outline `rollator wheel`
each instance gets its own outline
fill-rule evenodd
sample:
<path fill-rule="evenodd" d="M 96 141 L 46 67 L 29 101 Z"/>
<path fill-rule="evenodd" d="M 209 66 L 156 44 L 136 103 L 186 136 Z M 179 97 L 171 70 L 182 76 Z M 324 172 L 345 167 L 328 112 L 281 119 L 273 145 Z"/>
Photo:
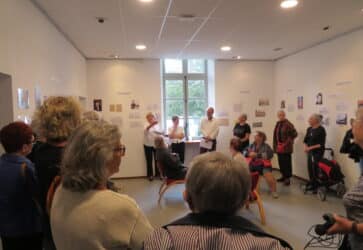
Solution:
<path fill-rule="evenodd" d="M 327 190 L 325 187 L 320 187 L 319 189 L 318 187 L 317 193 L 318 197 L 321 201 L 325 201 L 326 200 Z"/>
<path fill-rule="evenodd" d="M 338 197 L 341 198 L 343 197 L 346 192 L 346 188 L 344 184 L 342 183 L 338 183 L 337 185 L 336 192 Z"/>

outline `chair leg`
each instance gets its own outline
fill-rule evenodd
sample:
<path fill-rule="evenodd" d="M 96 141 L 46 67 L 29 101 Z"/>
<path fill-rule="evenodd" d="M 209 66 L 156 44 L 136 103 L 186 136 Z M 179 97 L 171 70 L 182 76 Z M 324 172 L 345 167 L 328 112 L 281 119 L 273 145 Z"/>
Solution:
<path fill-rule="evenodd" d="M 167 183 L 163 182 L 160 187 L 159 189 L 159 193 L 160 195 L 161 191 L 166 184 Z"/>
<path fill-rule="evenodd" d="M 256 201 L 258 205 L 261 221 L 261 224 L 264 225 L 266 224 L 266 219 L 264 209 L 261 198 L 260 197 L 258 193 L 257 195 L 257 199 Z"/>
<path fill-rule="evenodd" d="M 165 185 L 165 188 L 162 190 L 161 191 L 159 194 L 159 197 L 158 202 L 159 204 L 164 194 L 169 187 L 168 185 Z"/>

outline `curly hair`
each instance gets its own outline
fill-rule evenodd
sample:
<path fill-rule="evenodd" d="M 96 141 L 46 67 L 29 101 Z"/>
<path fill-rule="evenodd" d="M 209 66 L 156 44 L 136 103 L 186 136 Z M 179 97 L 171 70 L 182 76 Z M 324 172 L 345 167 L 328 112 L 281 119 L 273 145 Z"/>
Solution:
<path fill-rule="evenodd" d="M 43 104 L 40 108 L 36 110 L 33 119 L 37 125 L 39 123 L 39 133 L 46 138 L 47 142 L 52 142 L 54 143 L 66 141 L 72 132 L 81 122 L 81 111 L 79 103 L 75 99 L 71 97 L 63 97 L 57 96 L 55 97 L 49 97 Z"/>

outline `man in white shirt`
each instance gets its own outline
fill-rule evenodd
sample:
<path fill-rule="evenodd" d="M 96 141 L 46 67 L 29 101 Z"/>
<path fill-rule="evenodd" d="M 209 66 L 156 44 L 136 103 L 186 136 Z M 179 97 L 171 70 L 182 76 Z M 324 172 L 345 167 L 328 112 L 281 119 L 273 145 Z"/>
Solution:
<path fill-rule="evenodd" d="M 216 139 L 218 135 L 219 131 L 219 128 L 217 120 L 213 117 L 214 112 L 214 108 L 210 107 L 206 110 L 207 117 L 202 119 L 201 122 L 200 128 L 202 135 L 202 139 L 200 145 L 200 153 L 215 151 L 217 142 Z"/>

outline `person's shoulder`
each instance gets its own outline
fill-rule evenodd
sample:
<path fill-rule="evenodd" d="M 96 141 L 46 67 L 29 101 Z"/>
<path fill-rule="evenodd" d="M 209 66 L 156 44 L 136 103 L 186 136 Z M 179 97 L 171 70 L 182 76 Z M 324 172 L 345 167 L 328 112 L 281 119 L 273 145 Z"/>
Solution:
<path fill-rule="evenodd" d="M 172 246 L 171 235 L 168 231 L 169 230 L 162 228 L 164 227 L 159 227 L 161 228 L 156 228 L 153 232 L 149 234 L 149 236 L 145 239 L 144 244 L 144 248 L 145 250 L 152 249 L 165 249 L 171 246 Z"/>
<path fill-rule="evenodd" d="M 116 210 L 121 207 L 121 208 L 126 209 L 136 210 L 140 210 L 139 206 L 138 205 L 135 200 L 127 195 L 118 193 L 113 191 L 107 190 L 100 192 L 96 192 L 99 194 L 99 198 L 103 200 L 107 200 L 110 202 L 112 202 L 112 204 Z"/>
<path fill-rule="evenodd" d="M 254 242 L 254 246 L 263 249 L 280 250 L 291 249 L 291 248 L 283 246 L 283 244 L 281 244 L 281 241 L 275 238 L 266 236 L 258 236 L 250 234 L 249 233 L 249 238 Z"/>

